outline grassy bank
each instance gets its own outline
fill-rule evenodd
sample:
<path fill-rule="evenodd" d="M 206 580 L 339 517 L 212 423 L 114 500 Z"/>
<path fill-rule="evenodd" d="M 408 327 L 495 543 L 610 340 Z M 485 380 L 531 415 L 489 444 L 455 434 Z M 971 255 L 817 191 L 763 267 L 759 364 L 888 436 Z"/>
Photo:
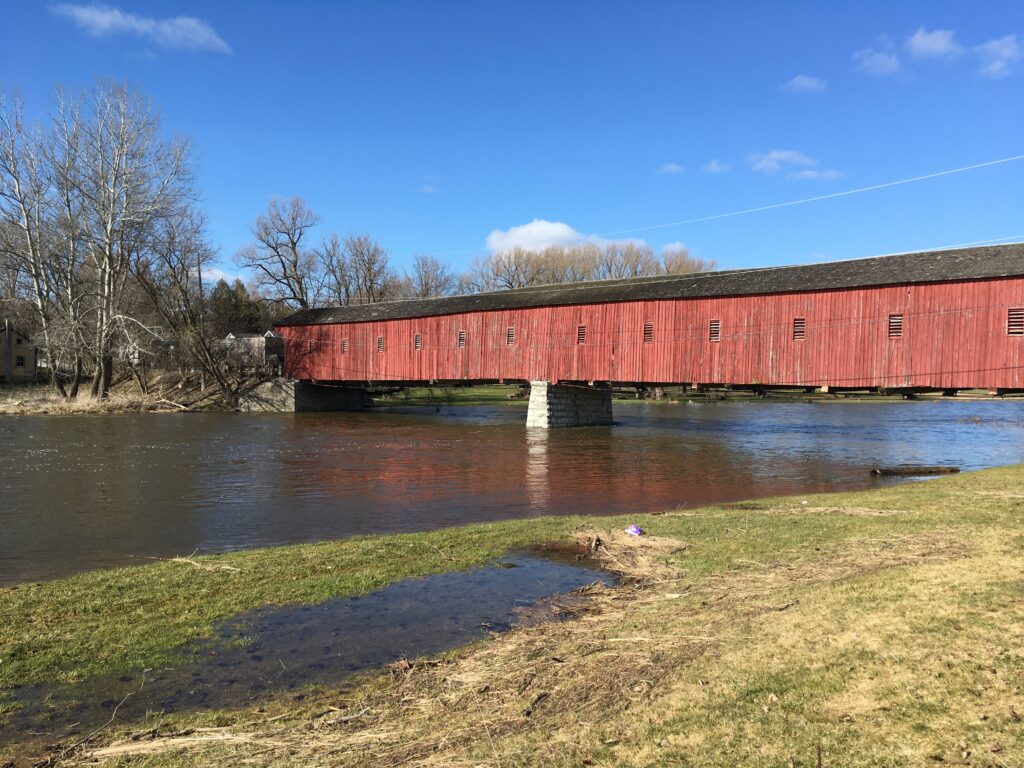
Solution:
<path fill-rule="evenodd" d="M 173 561 L 91 574 L 0 592 L 0 690 L 27 683 L 71 682 L 166 662 L 183 642 L 208 633 L 215 622 L 257 605 L 315 601 L 374 589 L 393 580 L 480 564 L 513 546 L 554 538 L 602 538 L 596 554 L 628 577 L 626 585 L 592 594 L 577 621 L 515 631 L 453 655 L 440 664 L 412 665 L 341 692 L 320 692 L 298 705 L 290 697 L 266 702 L 260 710 L 165 717 L 127 727 L 137 735 L 123 742 L 124 729 L 107 729 L 90 747 L 96 760 L 136 765 L 206 764 L 219 761 L 291 765 L 708 765 L 815 765 L 820 747 L 825 765 L 1020 764 L 1024 756 L 1024 573 L 1024 467 L 1009 467 L 866 492 L 778 499 L 628 518 L 549 518 L 472 526 L 422 534 L 371 537 Z M 635 521 L 651 535 L 635 540 L 614 532 Z"/>

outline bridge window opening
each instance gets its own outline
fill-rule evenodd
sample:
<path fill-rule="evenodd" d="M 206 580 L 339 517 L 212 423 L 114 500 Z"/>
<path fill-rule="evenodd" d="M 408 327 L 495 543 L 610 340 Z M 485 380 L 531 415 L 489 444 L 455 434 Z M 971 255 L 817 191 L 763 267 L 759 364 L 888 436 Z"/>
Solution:
<path fill-rule="evenodd" d="M 806 325 L 805 318 L 799 317 L 793 319 L 793 327 L 792 338 L 795 340 L 803 340 L 805 337 Z"/>
<path fill-rule="evenodd" d="M 648 344 L 653 343 L 654 339 L 654 324 L 650 322 L 646 322 L 643 327 L 643 343 Z"/>
<path fill-rule="evenodd" d="M 1008 310 L 1007 333 L 1010 336 L 1024 336 L 1024 308 L 1012 308 Z"/>
<path fill-rule="evenodd" d="M 376 347 L 378 352 L 384 352 L 385 349 L 384 338 L 383 336 L 377 336 Z"/>
<path fill-rule="evenodd" d="M 466 346 L 466 330 L 459 330 L 457 340 L 457 347 L 462 348 Z"/>
<path fill-rule="evenodd" d="M 308 352 L 312 353 L 314 351 L 316 342 L 312 340 L 311 340 L 309 341 L 308 342 Z"/>
<path fill-rule="evenodd" d="M 711 320 L 709 324 L 709 341 L 714 342 L 719 342 L 721 337 L 721 327 L 720 320 Z"/>
<path fill-rule="evenodd" d="M 422 349 L 422 339 L 421 334 L 414 334 L 414 349 L 418 351 Z"/>
<path fill-rule="evenodd" d="M 888 316 L 888 337 L 893 338 L 899 338 L 903 336 L 903 314 L 893 314 Z"/>
<path fill-rule="evenodd" d="M 576 340 L 577 345 L 582 345 L 586 343 L 586 334 L 587 330 L 586 325 L 578 325 L 577 329 Z"/>
<path fill-rule="evenodd" d="M 515 338 L 516 334 L 515 327 L 511 326 L 507 328 L 506 337 L 506 342 L 507 346 L 513 346 L 515 343 Z"/>
<path fill-rule="evenodd" d="M 349 350 L 349 339 L 346 338 L 341 341 L 341 349 L 342 353 L 347 353 Z"/>

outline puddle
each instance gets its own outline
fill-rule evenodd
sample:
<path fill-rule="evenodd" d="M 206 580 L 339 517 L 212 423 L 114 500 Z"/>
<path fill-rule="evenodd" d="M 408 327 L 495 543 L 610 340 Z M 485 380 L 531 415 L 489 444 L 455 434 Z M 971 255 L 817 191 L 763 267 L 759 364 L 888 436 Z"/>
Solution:
<path fill-rule="evenodd" d="M 560 618 L 559 602 L 544 600 L 598 581 L 611 584 L 615 577 L 586 563 L 575 562 L 575 554 L 533 553 L 515 554 L 487 567 L 399 582 L 364 596 L 334 599 L 314 605 L 261 608 L 235 617 L 219 627 L 215 638 L 192 645 L 179 665 L 112 679 L 99 679 L 68 688 L 30 686 L 13 692 L 20 706 L 0 728 L 0 744 L 42 738 L 54 741 L 87 732 L 109 721 L 116 706 L 118 722 L 143 719 L 147 712 L 174 712 L 247 706 L 272 694 L 295 692 L 308 685 L 337 685 L 354 673 L 375 669 L 403 658 L 436 654 L 521 624 Z"/>

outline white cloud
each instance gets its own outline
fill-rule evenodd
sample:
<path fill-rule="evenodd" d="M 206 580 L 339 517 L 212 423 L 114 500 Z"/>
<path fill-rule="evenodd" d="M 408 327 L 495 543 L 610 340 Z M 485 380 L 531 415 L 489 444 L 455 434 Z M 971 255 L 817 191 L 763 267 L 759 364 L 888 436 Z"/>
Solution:
<path fill-rule="evenodd" d="M 726 173 L 732 169 L 732 163 L 722 162 L 716 159 L 713 159 L 702 166 L 701 170 L 706 173 L 715 174 Z"/>
<path fill-rule="evenodd" d="M 231 53 L 231 48 L 206 21 L 194 17 L 184 16 L 157 18 L 136 15 L 111 6 L 96 4 L 83 5 L 67 3 L 62 3 L 51 7 L 53 13 L 68 18 L 89 34 L 96 37 L 121 33 L 138 35 L 166 48 L 205 50 L 220 53 Z"/>
<path fill-rule="evenodd" d="M 922 27 L 907 39 L 905 45 L 912 56 L 919 58 L 938 58 L 955 56 L 962 52 L 962 46 L 956 41 L 954 32 L 950 30 L 935 30 L 929 31 Z"/>
<path fill-rule="evenodd" d="M 661 254 L 672 253 L 688 253 L 689 251 L 688 247 L 681 241 L 675 241 L 663 245 L 661 249 Z"/>
<path fill-rule="evenodd" d="M 792 93 L 821 93 L 827 88 L 827 81 L 811 76 L 801 74 L 794 77 L 783 85 L 783 89 Z"/>
<path fill-rule="evenodd" d="M 531 250 L 540 250 L 555 245 L 565 245 L 589 239 L 587 237 L 564 222 L 553 222 L 542 219 L 535 219 L 529 223 L 504 230 L 494 229 L 486 238 L 486 247 L 492 251 L 506 250 L 517 246 Z"/>
<path fill-rule="evenodd" d="M 241 279 L 240 275 L 236 273 L 228 272 L 216 267 L 208 267 L 203 270 L 202 274 L 204 286 L 211 287 L 220 280 L 224 279 L 228 284 L 232 284 L 236 279 Z"/>
<path fill-rule="evenodd" d="M 587 235 L 562 222 L 554 222 L 543 219 L 535 219 L 529 223 L 512 227 L 506 230 L 493 230 L 486 239 L 486 246 L 489 251 L 496 252 L 518 247 L 528 250 L 540 251 L 553 246 L 567 246 L 585 244 L 604 246 L 615 244 L 623 244 L 646 245 L 645 241 L 637 238 L 609 239 L 596 235 Z"/>
<path fill-rule="evenodd" d="M 853 53 L 853 58 L 856 69 L 870 75 L 879 77 L 893 74 L 899 71 L 901 67 L 899 59 L 895 54 L 866 48 Z"/>
<path fill-rule="evenodd" d="M 796 150 L 788 150 L 776 149 L 766 153 L 754 153 L 749 156 L 748 161 L 752 170 L 767 175 L 772 175 L 778 172 L 785 166 L 813 166 L 817 164 L 815 160 Z"/>
<path fill-rule="evenodd" d="M 671 162 L 667 162 L 657 169 L 657 173 L 663 175 L 680 175 L 685 172 L 685 168 L 678 164 Z"/>
<path fill-rule="evenodd" d="M 766 153 L 754 153 L 747 158 L 752 171 L 769 176 L 774 175 L 784 170 L 788 170 L 786 178 L 790 180 L 826 180 L 838 178 L 843 175 L 838 171 L 833 169 L 823 169 L 818 167 L 818 161 L 797 150 L 776 149 Z"/>
<path fill-rule="evenodd" d="M 831 180 L 840 178 L 844 175 L 840 171 L 832 169 L 805 169 L 792 172 L 787 175 L 787 179 L 800 180 Z"/>
<path fill-rule="evenodd" d="M 421 192 L 425 194 L 434 194 L 439 191 L 438 187 L 430 184 L 423 184 L 421 187 Z"/>
<path fill-rule="evenodd" d="M 1022 59 L 1022 51 L 1016 34 L 1010 34 L 1003 37 L 991 40 L 975 47 L 974 51 L 978 54 L 981 60 L 980 74 L 992 78 L 1002 78 L 1009 74 L 1011 65 Z"/>

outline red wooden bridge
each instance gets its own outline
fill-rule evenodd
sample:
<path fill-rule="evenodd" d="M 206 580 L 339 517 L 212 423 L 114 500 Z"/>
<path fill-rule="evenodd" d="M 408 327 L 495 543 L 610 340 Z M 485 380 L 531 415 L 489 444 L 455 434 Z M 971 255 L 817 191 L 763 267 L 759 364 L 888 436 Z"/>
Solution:
<path fill-rule="evenodd" d="M 304 382 L 398 384 L 450 382 L 542 382 L 564 384 L 731 385 L 735 387 L 817 387 L 913 391 L 975 389 L 1024 390 L 1024 243 L 905 254 L 818 264 L 535 287 L 474 295 L 300 311 L 278 324 L 285 342 L 285 375 Z"/>

